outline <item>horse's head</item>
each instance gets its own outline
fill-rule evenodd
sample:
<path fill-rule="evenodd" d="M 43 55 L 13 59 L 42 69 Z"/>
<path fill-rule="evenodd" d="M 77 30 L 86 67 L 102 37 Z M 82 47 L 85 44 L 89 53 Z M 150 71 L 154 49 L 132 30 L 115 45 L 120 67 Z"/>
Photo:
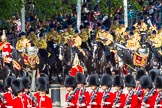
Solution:
<path fill-rule="evenodd" d="M 93 43 L 92 46 L 93 53 L 91 54 L 93 54 L 93 58 L 95 58 L 97 47 L 98 49 L 98 44 L 97 43 Z"/>
<path fill-rule="evenodd" d="M 64 54 L 63 51 L 64 53 L 64 49 L 63 45 L 60 45 L 58 49 L 59 51 L 58 56 L 59 60 L 61 60 L 62 62 Z"/>

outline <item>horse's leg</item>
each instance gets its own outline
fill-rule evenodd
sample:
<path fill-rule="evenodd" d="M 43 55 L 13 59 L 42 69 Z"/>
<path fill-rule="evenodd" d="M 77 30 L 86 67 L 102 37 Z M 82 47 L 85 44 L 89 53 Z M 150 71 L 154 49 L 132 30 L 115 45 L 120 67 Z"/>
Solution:
<path fill-rule="evenodd" d="M 36 81 L 35 80 L 36 74 L 36 70 L 33 70 L 31 73 L 32 78 L 31 83 L 31 90 L 34 91 L 35 91 L 35 85 Z"/>

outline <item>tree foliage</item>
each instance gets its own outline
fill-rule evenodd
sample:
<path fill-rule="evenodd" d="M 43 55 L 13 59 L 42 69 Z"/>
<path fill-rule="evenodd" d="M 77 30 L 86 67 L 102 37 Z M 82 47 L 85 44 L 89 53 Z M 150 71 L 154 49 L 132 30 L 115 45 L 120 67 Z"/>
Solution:
<path fill-rule="evenodd" d="M 20 13 L 20 11 L 22 7 L 22 1 L 20 0 L 0 0 L 0 20 L 6 19 L 11 17 L 11 16 L 15 14 L 19 15 Z"/>

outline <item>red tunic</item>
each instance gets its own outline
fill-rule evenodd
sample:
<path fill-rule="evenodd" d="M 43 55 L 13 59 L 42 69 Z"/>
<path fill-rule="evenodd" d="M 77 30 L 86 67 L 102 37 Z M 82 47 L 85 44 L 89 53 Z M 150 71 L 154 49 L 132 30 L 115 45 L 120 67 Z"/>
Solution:
<path fill-rule="evenodd" d="M 95 99 L 92 101 L 97 103 L 95 104 L 97 105 L 91 105 L 90 104 L 91 108 L 100 108 L 101 106 L 102 94 L 101 92 L 97 92 L 96 94 L 97 94 Z M 90 99 L 91 101 L 91 97 L 92 97 L 94 93 L 93 91 L 90 95 Z"/>
<path fill-rule="evenodd" d="M 77 104 L 78 96 L 78 90 L 74 95 L 74 97 L 70 100 L 70 104 L 71 103 L 75 106 L 69 106 L 66 108 L 77 108 Z M 71 96 L 71 94 L 67 93 L 65 99 L 66 103 L 67 101 L 69 96 Z"/>
<path fill-rule="evenodd" d="M 0 46 L 1 47 L 3 48 L 1 49 L 3 53 L 4 52 L 8 52 L 9 54 L 8 53 L 7 57 L 10 57 L 10 53 L 12 52 L 12 50 L 10 46 L 10 43 L 8 42 L 2 43 L 1 41 Z"/>
<path fill-rule="evenodd" d="M 69 74 L 71 75 L 69 76 L 75 76 L 77 72 L 79 72 L 83 73 L 84 71 L 82 66 L 78 65 L 77 66 L 73 67 L 75 66 L 72 67 Z"/>
<path fill-rule="evenodd" d="M 25 104 L 24 102 L 25 106 L 24 104 L 25 108 L 31 108 L 32 106 L 32 101 L 26 93 L 23 93 L 23 97 L 26 102 Z"/>
<path fill-rule="evenodd" d="M 52 108 L 52 99 L 50 97 L 46 96 L 40 96 L 37 98 L 38 102 L 38 106 L 35 108 Z"/>
<path fill-rule="evenodd" d="M 13 99 L 12 104 L 12 108 L 26 108 L 28 107 L 24 105 L 28 105 L 27 104 L 24 98 L 17 97 Z"/>
<path fill-rule="evenodd" d="M 108 96 L 105 101 L 106 102 L 110 102 L 112 104 L 106 105 L 102 105 L 102 108 L 112 108 L 113 102 L 114 102 L 115 94 L 111 92 L 107 94 L 109 95 Z M 103 93 L 102 91 L 102 101 L 103 99 L 103 95 L 105 95 L 104 91 Z"/>
<path fill-rule="evenodd" d="M 6 101 L 5 107 L 13 105 L 12 104 L 13 97 L 12 93 L 8 92 L 6 92 L 5 94 L 4 92 L 4 97 Z"/>
<path fill-rule="evenodd" d="M 160 94 L 157 94 L 156 99 L 160 99 L 160 100 L 160 103 L 159 101 L 158 105 L 162 105 L 162 98 L 161 100 L 160 98 Z M 162 106 L 160 107 L 157 108 L 162 108 Z M 157 103 L 156 102 L 156 104 L 157 104 Z"/>
<path fill-rule="evenodd" d="M 120 102 L 120 106 L 117 108 L 123 108 L 125 106 L 125 102 L 126 98 L 125 94 L 122 94 L 118 97 L 120 97 L 119 104 Z M 115 94 L 115 97 L 113 102 L 114 102 L 118 93 L 118 92 L 113 93 Z"/>
<path fill-rule="evenodd" d="M 140 96 L 137 96 L 138 98 L 138 105 L 137 103 L 138 107 L 139 108 L 141 108 L 142 98 L 144 95 L 144 90 L 142 89 Z M 136 91 L 136 95 L 137 95 L 137 92 L 141 90 L 139 89 L 142 87 L 138 86 L 137 86 L 135 90 Z"/>
<path fill-rule="evenodd" d="M 156 92 L 151 96 L 149 96 L 148 101 L 147 99 L 146 104 L 149 104 L 150 107 L 147 108 L 154 108 L 155 103 L 157 94 L 157 92 Z M 144 100 L 144 96 L 143 95 L 142 100 Z M 141 104 L 141 106 L 142 106 L 142 105 Z M 141 107 L 140 106 L 140 108 L 141 108 Z"/>
<path fill-rule="evenodd" d="M 0 101 L 0 108 L 5 108 L 5 107 L 1 100 Z"/>
<path fill-rule="evenodd" d="M 87 107 L 89 104 L 90 99 L 89 92 L 87 91 L 85 91 L 83 95 L 83 99 L 81 104 L 83 104 L 83 103 L 87 105 L 83 107 L 77 107 L 80 108 L 87 108 Z M 78 90 L 78 97 L 77 106 L 79 103 L 79 97 L 82 96 L 82 91 L 84 90 Z"/>
<path fill-rule="evenodd" d="M 132 95 L 132 99 L 130 100 L 130 104 L 128 105 L 131 105 L 130 108 L 137 108 L 138 106 L 138 99 L 137 95 L 133 94 L 135 95 Z M 126 98 L 126 100 L 125 103 L 129 97 L 127 93 Z"/>

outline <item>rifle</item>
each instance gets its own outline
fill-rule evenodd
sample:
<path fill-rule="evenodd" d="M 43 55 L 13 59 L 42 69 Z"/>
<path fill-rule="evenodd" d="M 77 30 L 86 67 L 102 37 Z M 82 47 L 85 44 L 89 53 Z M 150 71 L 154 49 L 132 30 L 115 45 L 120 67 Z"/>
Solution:
<path fill-rule="evenodd" d="M 162 93 L 161 91 L 159 95 L 161 96 L 159 98 L 157 95 L 156 104 L 157 105 L 158 105 L 162 99 Z"/>
<path fill-rule="evenodd" d="M 155 89 L 156 88 L 152 88 L 150 91 L 150 92 L 147 93 L 144 97 L 144 103 L 146 103 L 149 99 L 149 98 L 153 93 L 154 95 Z"/>
<path fill-rule="evenodd" d="M 0 93 L 0 99 L 4 105 L 6 102 L 4 101 L 6 101 L 3 95 Z"/>
<path fill-rule="evenodd" d="M 133 89 L 132 91 L 131 89 L 130 94 L 127 99 L 125 103 L 125 105 L 129 105 L 132 99 L 132 97 L 134 93 Z"/>
<path fill-rule="evenodd" d="M 79 104 L 82 104 L 85 96 L 84 95 L 86 89 L 84 85 L 81 96 L 79 96 Z"/>
<path fill-rule="evenodd" d="M 122 94 L 123 90 L 121 89 L 118 93 L 118 94 L 114 101 L 114 105 L 117 105 L 115 104 L 119 103 L 120 99 L 120 95 Z"/>
<path fill-rule="evenodd" d="M 79 88 L 75 88 L 71 95 L 69 96 L 68 97 L 67 102 L 70 102 L 73 98 L 75 94 Z"/>
<path fill-rule="evenodd" d="M 106 90 L 105 95 L 104 94 L 102 98 L 103 102 L 105 102 L 105 101 L 109 96 L 109 92 L 111 91 L 111 87 L 110 87 Z"/>
<path fill-rule="evenodd" d="M 140 86 L 139 87 L 139 88 L 136 93 L 139 98 L 142 93 L 142 90 Z"/>
<path fill-rule="evenodd" d="M 98 90 L 99 92 L 99 87 L 96 88 L 98 89 L 96 89 L 91 97 L 90 102 L 91 104 L 96 98 Z"/>
<path fill-rule="evenodd" d="M 27 92 L 27 94 L 32 101 L 33 101 L 35 106 L 38 106 L 38 102 L 37 98 L 33 96 L 30 92 Z"/>

